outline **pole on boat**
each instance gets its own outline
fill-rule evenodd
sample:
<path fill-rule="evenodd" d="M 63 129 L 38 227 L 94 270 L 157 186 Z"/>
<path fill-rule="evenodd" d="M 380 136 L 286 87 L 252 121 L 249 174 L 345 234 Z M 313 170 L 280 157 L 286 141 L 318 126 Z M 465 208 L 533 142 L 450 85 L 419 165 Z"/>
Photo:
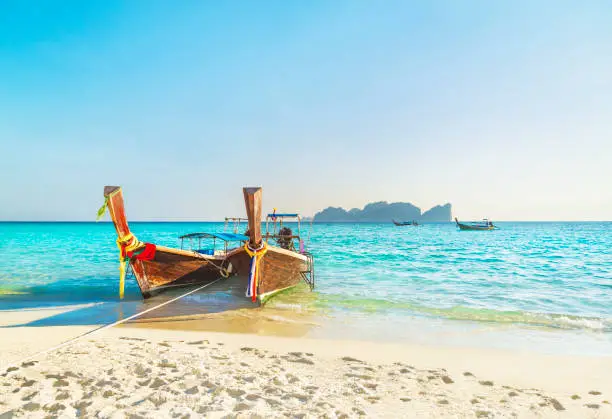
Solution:
<path fill-rule="evenodd" d="M 249 242 L 251 248 L 256 249 L 261 245 L 262 237 L 261 229 L 262 209 L 262 203 L 261 199 L 262 191 L 262 187 L 244 187 L 243 191 L 245 202 L 246 211 L 248 219 L 248 229 L 250 233 Z"/>
<path fill-rule="evenodd" d="M 262 187 L 245 187 L 243 190 L 248 221 L 249 235 L 249 243 L 245 245 L 245 250 L 251 259 L 249 276 L 247 290 L 245 295 L 251 298 L 252 302 L 256 302 L 259 291 L 258 283 L 263 278 L 261 272 L 262 268 L 260 265 L 262 260 L 268 249 L 266 244 L 262 239 L 261 227 L 262 215 L 262 203 L 261 201 Z"/>
<path fill-rule="evenodd" d="M 127 236 L 130 232 L 125 213 L 123 196 L 121 187 L 117 186 L 104 186 L 104 192 L 105 204 L 109 212 L 112 221 L 116 230 L 118 237 L 122 237 Z"/>

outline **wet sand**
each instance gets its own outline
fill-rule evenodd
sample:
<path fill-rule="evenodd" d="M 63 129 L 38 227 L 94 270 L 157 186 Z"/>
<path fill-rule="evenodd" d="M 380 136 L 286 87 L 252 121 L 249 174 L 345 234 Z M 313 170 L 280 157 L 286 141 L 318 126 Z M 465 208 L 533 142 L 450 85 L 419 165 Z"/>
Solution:
<path fill-rule="evenodd" d="M 257 334 L 225 333 L 198 330 L 198 324 L 210 326 L 211 321 L 192 321 L 182 318 L 120 326 L 87 336 L 68 346 L 34 358 L 31 362 L 19 362 L 34 353 L 91 330 L 92 326 L 50 326 L 0 328 L 0 417 L 192 417 L 540 417 L 612 417 L 612 357 L 590 357 L 547 355 L 524 352 L 436 346 L 268 336 L 277 324 L 272 313 L 259 320 L 263 333 L 239 311 L 233 315 L 234 331 L 249 331 Z M 24 324 L 62 311 L 35 310 L 22 312 L 0 312 L 0 322 L 3 326 Z M 160 322 L 173 325 L 171 329 L 158 329 Z M 214 329 L 224 324 L 219 319 Z M 185 326 L 192 330 L 177 330 Z"/>

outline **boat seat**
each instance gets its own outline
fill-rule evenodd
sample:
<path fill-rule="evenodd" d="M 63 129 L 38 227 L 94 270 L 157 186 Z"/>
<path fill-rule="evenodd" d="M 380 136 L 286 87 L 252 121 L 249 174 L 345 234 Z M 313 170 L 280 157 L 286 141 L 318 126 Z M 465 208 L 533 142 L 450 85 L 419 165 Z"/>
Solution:
<path fill-rule="evenodd" d="M 198 249 L 197 252 L 201 254 L 208 255 L 214 255 L 214 249 Z"/>

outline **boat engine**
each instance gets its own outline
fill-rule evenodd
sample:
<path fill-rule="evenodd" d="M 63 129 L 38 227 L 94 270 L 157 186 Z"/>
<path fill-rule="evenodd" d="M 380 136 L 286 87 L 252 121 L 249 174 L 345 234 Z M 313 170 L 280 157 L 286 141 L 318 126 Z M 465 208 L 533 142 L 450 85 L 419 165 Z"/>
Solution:
<path fill-rule="evenodd" d="M 284 227 L 280 229 L 279 234 L 277 240 L 279 247 L 290 250 L 292 250 L 293 246 L 292 235 L 292 230 L 288 227 Z"/>

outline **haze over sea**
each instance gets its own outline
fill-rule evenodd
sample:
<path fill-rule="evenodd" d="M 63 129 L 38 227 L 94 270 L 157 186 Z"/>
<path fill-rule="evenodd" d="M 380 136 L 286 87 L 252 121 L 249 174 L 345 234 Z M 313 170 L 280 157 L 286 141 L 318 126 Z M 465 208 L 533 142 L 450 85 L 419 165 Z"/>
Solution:
<path fill-rule="evenodd" d="M 248 310 L 254 316 L 264 316 L 270 322 L 314 324 L 308 335 L 356 338 L 502 346 L 533 345 L 545 351 L 612 354 L 612 222 L 501 222 L 500 230 L 489 232 L 459 232 L 452 223 L 435 223 L 414 227 L 396 227 L 391 224 L 316 224 L 304 227 L 308 249 L 315 255 L 316 287 L 314 294 L 305 288 L 275 297 L 264 310 Z M 0 310 L 98 302 L 96 308 L 56 322 L 99 324 L 116 320 L 118 307 L 138 311 L 152 302 L 143 303 L 135 279 L 128 279 L 125 301 L 118 303 L 118 260 L 115 232 L 111 223 L 17 223 L 0 223 Z M 131 223 L 132 230 L 141 241 L 176 247 L 180 245 L 178 235 L 198 231 L 223 231 L 223 223 L 144 223 Z M 221 286 L 186 299 L 175 307 L 188 306 L 190 315 L 212 311 L 233 312 L 232 297 Z M 186 314 L 176 308 L 174 314 Z"/>

